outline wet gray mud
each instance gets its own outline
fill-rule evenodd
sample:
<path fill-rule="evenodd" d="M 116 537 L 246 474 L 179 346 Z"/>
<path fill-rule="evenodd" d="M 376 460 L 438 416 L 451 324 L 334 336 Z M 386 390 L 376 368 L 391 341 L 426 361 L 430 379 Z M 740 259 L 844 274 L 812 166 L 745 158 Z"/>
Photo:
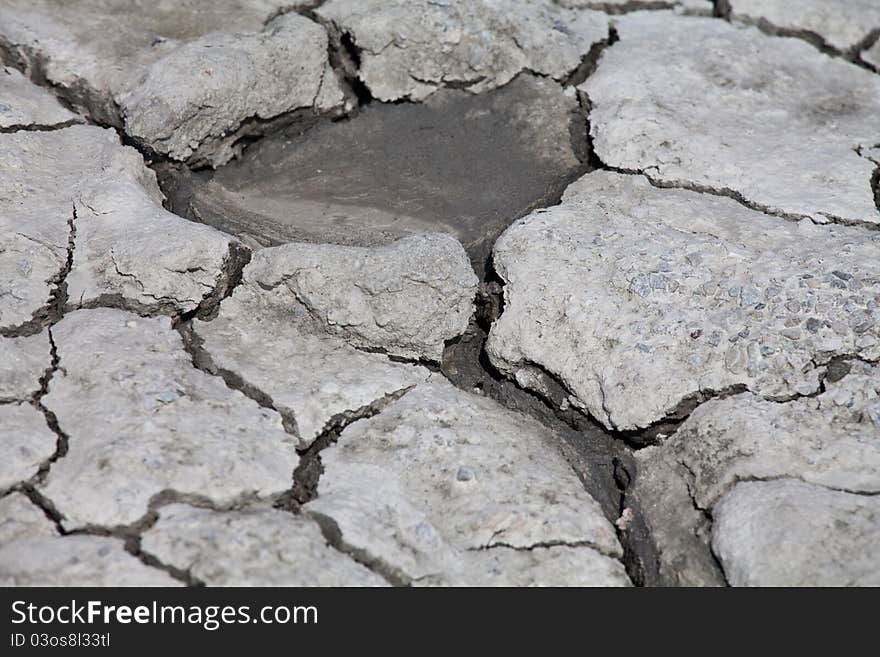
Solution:
<path fill-rule="evenodd" d="M 566 186 L 585 171 L 587 144 L 578 100 L 552 81 L 523 74 L 500 90 L 480 95 L 454 89 L 439 91 L 422 104 L 367 104 L 353 117 L 337 121 L 303 120 L 250 146 L 238 160 L 216 171 L 168 169 L 159 174 L 173 212 L 263 245 L 299 241 L 362 245 L 386 244 L 408 234 L 435 231 L 452 233 L 463 243 L 480 275 L 495 238 L 514 220 L 533 209 L 555 203 Z"/>

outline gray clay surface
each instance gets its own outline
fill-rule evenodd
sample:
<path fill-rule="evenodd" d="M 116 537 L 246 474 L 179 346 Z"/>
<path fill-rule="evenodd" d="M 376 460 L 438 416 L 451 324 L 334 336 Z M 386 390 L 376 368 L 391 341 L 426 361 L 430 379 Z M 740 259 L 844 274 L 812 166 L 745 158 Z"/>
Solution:
<path fill-rule="evenodd" d="M 880 7 L 875 0 L 53 0 L 3 0 L 0 4 L 0 586 L 878 586 L 880 577 Z"/>

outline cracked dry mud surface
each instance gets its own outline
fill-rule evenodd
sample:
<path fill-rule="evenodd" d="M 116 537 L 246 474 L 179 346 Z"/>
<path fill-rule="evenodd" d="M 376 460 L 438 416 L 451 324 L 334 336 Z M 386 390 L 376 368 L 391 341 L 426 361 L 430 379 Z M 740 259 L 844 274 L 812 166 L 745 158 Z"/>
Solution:
<path fill-rule="evenodd" d="M 0 13 L 0 585 L 599 586 L 879 585 L 880 568 L 880 14 L 874 1 L 433 0 L 220 1 L 7 0 Z"/>

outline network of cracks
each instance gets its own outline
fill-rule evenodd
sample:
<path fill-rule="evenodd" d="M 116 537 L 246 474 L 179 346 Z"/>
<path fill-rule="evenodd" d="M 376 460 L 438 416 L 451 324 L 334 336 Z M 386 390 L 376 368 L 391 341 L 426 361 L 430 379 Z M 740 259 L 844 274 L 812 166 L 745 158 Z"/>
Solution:
<path fill-rule="evenodd" d="M 0 11 L 0 44 L 5 64 L 0 136 L 10 156 L 0 189 L 7 270 L 21 281 L 0 292 L 0 344 L 6 357 L 0 399 L 9 466 L 0 483 L 0 581 L 14 583 L 418 585 L 459 584 L 705 585 L 878 583 L 880 452 L 880 83 L 875 62 L 880 16 L 858 11 L 825 25 L 815 15 L 845 11 L 817 0 L 789 10 L 747 2 L 515 2 L 501 18 L 488 3 L 322 2 L 266 11 L 271 2 L 220 3 L 198 29 L 148 6 L 114 13 L 112 0 L 83 2 L 64 20 L 93 27 L 143 21 L 120 56 L 133 80 L 77 73 L 78 37 L 42 52 L 51 29 L 41 4 Z"/>

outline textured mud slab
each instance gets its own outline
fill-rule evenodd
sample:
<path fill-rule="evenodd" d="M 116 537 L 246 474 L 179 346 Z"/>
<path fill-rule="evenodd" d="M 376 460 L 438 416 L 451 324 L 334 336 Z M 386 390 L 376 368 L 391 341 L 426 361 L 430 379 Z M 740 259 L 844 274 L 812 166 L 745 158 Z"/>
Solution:
<path fill-rule="evenodd" d="M 504 283 L 505 310 L 491 329 L 487 350 L 494 364 L 523 386 L 548 395 L 547 373 L 559 379 L 570 393 L 564 401 L 585 410 L 609 428 L 629 430 L 647 427 L 677 412 L 683 403 L 716 393 L 745 388 L 774 399 L 815 392 L 834 357 L 880 358 L 880 258 L 880 235 L 863 229 L 789 222 L 753 211 L 729 199 L 690 191 L 658 189 L 639 176 L 594 171 L 568 187 L 561 205 L 536 212 L 512 225 L 496 243 L 493 258 Z"/>
<path fill-rule="evenodd" d="M 654 549 L 657 583 L 664 586 L 723 586 L 727 584 L 724 571 L 711 549 L 712 518 L 708 511 L 695 505 L 689 486 L 688 473 L 685 466 L 674 459 L 660 447 L 648 447 L 636 453 L 637 467 L 633 468 L 634 477 L 632 486 L 628 492 L 628 498 L 638 503 L 647 532 L 651 536 Z"/>
<path fill-rule="evenodd" d="M 880 489 L 880 448 L 876 442 L 880 431 L 880 378 L 877 366 L 856 361 L 839 367 L 825 382 L 821 394 L 787 402 L 770 402 L 747 393 L 705 403 L 663 445 L 638 452 L 639 471 L 646 474 L 636 480 L 635 492 L 660 550 L 660 570 L 694 584 L 712 577 L 714 570 L 707 558 L 711 517 L 717 521 L 711 528 L 711 542 L 732 584 L 802 584 L 812 581 L 838 585 L 871 584 L 877 575 L 851 556 L 875 540 L 880 527 L 875 498 Z M 794 481 L 776 493 L 771 485 L 743 488 L 743 482 L 773 482 Z M 814 531 L 812 520 L 815 511 L 815 521 L 835 530 Z M 794 513 L 789 508 L 802 499 L 806 507 Z"/>
<path fill-rule="evenodd" d="M 554 445 L 553 435 L 535 421 L 508 411 L 489 400 L 457 390 L 447 382 L 421 384 L 373 418 L 351 425 L 341 433 L 338 444 L 321 454 L 326 470 L 320 481 L 317 498 L 304 507 L 337 536 L 341 546 L 374 563 L 393 578 L 406 583 L 458 585 L 625 585 L 628 581 L 621 565 L 612 558 L 623 556 L 613 528 Z"/>
<path fill-rule="evenodd" d="M 162 181 L 175 211 L 234 234 L 242 234 L 265 245 L 291 241 L 310 241 L 368 245 L 387 243 L 407 234 L 441 231 L 456 235 L 476 261 L 491 248 L 491 240 L 515 218 L 535 207 L 552 202 L 582 167 L 586 152 L 586 130 L 576 97 L 551 81 L 523 75 L 500 90 L 482 95 L 453 90 L 437 92 L 424 104 L 368 105 L 354 119 L 293 130 L 264 140 L 248 149 L 242 159 L 214 173 L 204 172 Z"/>
<path fill-rule="evenodd" d="M 172 577 L 160 570 L 146 566 L 136 558 L 125 551 L 122 540 L 110 537 L 74 535 L 70 536 L 19 541 L 0 547 L 0 586 L 90 586 L 110 587 L 123 586 L 138 587 L 181 586 Z"/>
<path fill-rule="evenodd" d="M 385 101 L 422 100 L 444 86 L 459 86 L 473 93 L 481 93 L 506 84 L 520 72 L 529 71 L 561 81 L 575 71 L 594 45 L 608 38 L 608 21 L 606 15 L 588 10 L 572 11 L 546 0 L 507 0 L 502 3 L 484 0 L 330 0 L 317 9 L 317 14 L 348 39 L 359 54 L 360 66 L 358 77 L 376 98 Z"/>
<path fill-rule="evenodd" d="M 51 345 L 46 331 L 37 335 L 0 340 L 0 362 L 4 366 L 0 373 L 0 403 L 15 401 L 29 401 L 41 390 L 40 379 L 51 366 Z"/>
<path fill-rule="evenodd" d="M 192 331 L 207 369 L 223 372 L 227 379 L 284 414 L 289 429 L 298 435 L 301 447 L 307 447 L 340 418 L 364 413 L 373 403 L 425 381 L 431 372 L 417 362 L 439 361 L 445 341 L 459 336 L 467 327 L 477 282 L 461 246 L 451 237 L 436 235 L 409 237 L 386 247 L 368 248 L 297 244 L 269 248 L 258 251 L 243 273 L 242 283 L 231 297 L 222 302 L 218 316 L 210 321 L 195 321 Z"/>
<path fill-rule="evenodd" d="M 0 499 L 0 586 L 176 586 L 180 584 L 161 570 L 148 567 L 126 551 L 122 539 L 101 536 L 60 536 L 53 524 L 42 511 L 22 494 L 13 493 Z"/>
<path fill-rule="evenodd" d="M 751 205 L 776 215 L 830 222 L 880 226 L 874 191 L 875 164 L 859 152 L 880 142 L 880 77 L 841 59 L 829 57 L 802 40 L 769 36 L 754 28 L 737 27 L 716 19 L 675 16 L 666 12 L 641 12 L 620 17 L 616 24 L 620 40 L 604 51 L 596 71 L 580 88 L 589 96 L 593 109 L 590 115 L 591 132 L 598 157 L 608 166 L 645 173 L 661 184 L 705 189 L 739 198 Z"/>
<path fill-rule="evenodd" d="M 876 70 L 880 71 L 880 38 L 872 47 L 864 51 L 861 56 L 862 60 L 873 66 Z"/>
<path fill-rule="evenodd" d="M 261 131 L 261 124 L 301 109 L 323 114 L 343 109 L 344 93 L 328 62 L 328 35 L 320 25 L 296 13 L 276 16 L 283 5 L 267 0 L 222 0 L 218 2 L 130 2 L 126 0 L 11 0 L 0 7 L 0 49 L 7 51 L 10 62 L 25 69 L 33 79 L 49 81 L 72 105 L 91 114 L 99 122 L 124 127 L 128 135 L 149 150 L 174 159 L 212 165 L 223 164 L 236 154 L 238 138 Z"/>
<path fill-rule="evenodd" d="M 0 132 L 10 132 L 22 129 L 27 130 L 50 129 L 72 124 L 82 121 L 77 115 L 63 107 L 55 96 L 46 90 L 31 84 L 22 73 L 12 67 L 0 67 Z"/>
<path fill-rule="evenodd" d="M 24 494 L 14 492 L 0 498 L 0 545 L 8 545 L 18 540 L 57 536 L 56 527 L 48 519 L 41 509 L 31 502 Z"/>
<path fill-rule="evenodd" d="M 748 482 L 740 484 L 716 506 L 713 533 L 713 546 L 733 586 L 879 586 L 880 580 L 877 564 L 880 554 L 880 498 L 847 494 L 793 480 L 782 480 L 771 482 Z"/>
<path fill-rule="evenodd" d="M 46 424 L 46 419 L 39 410 L 28 404 L 5 404 L 0 407 L 0 492 L 5 492 L 17 484 L 36 475 L 41 465 L 53 455 L 56 449 L 56 436 Z"/>
<path fill-rule="evenodd" d="M 329 546 L 316 523 L 307 518 L 271 509 L 221 512 L 180 505 L 170 505 L 162 508 L 159 521 L 144 535 L 141 546 L 142 550 L 164 563 L 185 571 L 198 583 L 213 586 L 387 586 L 384 579 Z"/>
<path fill-rule="evenodd" d="M 226 278 L 224 268 L 238 251 L 230 238 L 208 227 L 187 222 L 163 210 L 155 176 L 135 149 L 122 145 L 113 130 L 79 125 L 53 131 L 21 131 L 0 135 L 0 145 L 5 155 L 0 162 L 0 307 L 0 331 L 7 335 L 32 333 L 68 306 L 78 307 L 108 303 L 127 304 L 146 312 L 163 308 L 168 312 L 193 310 L 220 291 Z"/>
<path fill-rule="evenodd" d="M 241 498 L 267 496 L 287 489 L 298 460 L 291 437 L 282 428 L 281 416 L 225 386 L 220 380 L 193 369 L 179 334 L 171 329 L 168 319 L 142 319 L 118 310 L 98 309 L 70 313 L 53 330 L 63 368 L 44 401 L 69 436 L 69 452 L 53 467 L 42 490 L 58 510 L 67 529 L 89 525 L 117 526 L 133 524 L 148 512 L 151 500 L 168 491 L 204 498 L 221 505 L 233 504 Z M 105 388 L 105 380 L 114 384 Z"/>

